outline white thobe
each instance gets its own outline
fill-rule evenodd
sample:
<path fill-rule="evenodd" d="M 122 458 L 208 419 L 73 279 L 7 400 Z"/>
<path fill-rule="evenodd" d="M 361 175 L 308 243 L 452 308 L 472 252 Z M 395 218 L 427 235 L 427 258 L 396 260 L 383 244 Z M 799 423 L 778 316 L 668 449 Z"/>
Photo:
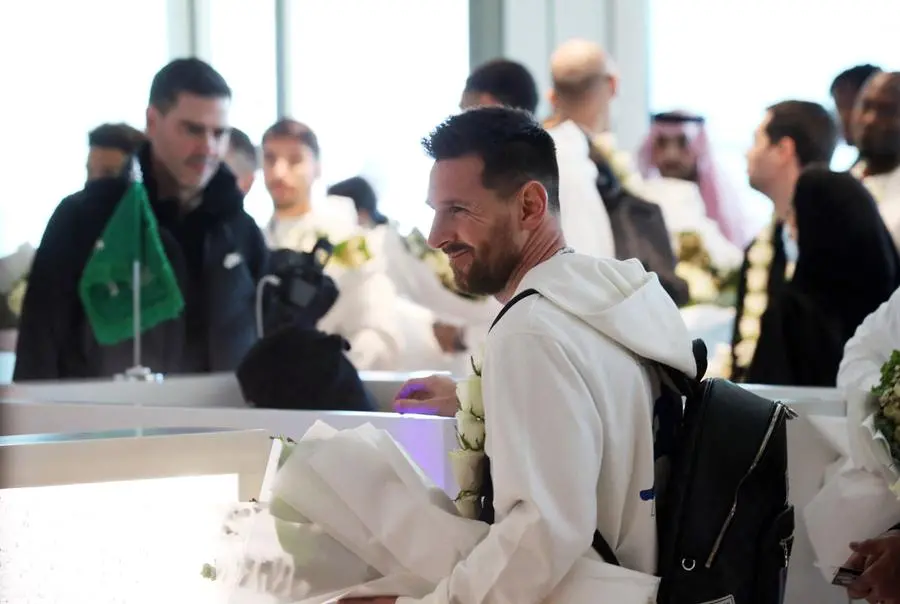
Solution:
<path fill-rule="evenodd" d="M 709 255 L 714 268 L 726 272 L 739 268 L 743 260 L 743 251 L 726 238 L 715 221 L 708 218 L 699 188 L 695 183 L 673 178 L 655 177 L 642 180 L 637 184 L 635 193 L 660 206 L 669 232 L 673 241 L 673 248 L 677 249 L 677 239 L 681 233 L 694 232 L 700 237 Z"/>
<path fill-rule="evenodd" d="M 318 323 L 319 330 L 343 336 L 351 345 L 348 356 L 358 370 L 394 370 L 403 345 L 397 312 L 396 293 L 390 278 L 380 269 L 379 263 L 370 261 L 357 268 L 344 267 L 335 262 L 329 262 L 325 272 L 335 281 L 340 293 L 335 304 Z M 312 212 L 300 218 L 287 220 L 272 219 L 265 230 L 267 243 L 271 249 L 290 249 L 306 252 L 311 251 L 320 234 L 325 234 L 335 244 L 362 233 L 356 225 L 348 222 L 343 215 Z"/>
<path fill-rule="evenodd" d="M 598 169 L 590 158 L 588 137 L 582 129 L 572 121 L 566 121 L 548 130 L 556 145 L 559 179 L 560 222 L 567 244 L 580 253 L 596 257 L 615 258 L 615 246 L 608 213 L 597 188 Z"/>
<path fill-rule="evenodd" d="M 881 378 L 881 368 L 889 359 L 894 350 L 900 349 L 900 288 L 860 324 L 852 338 L 846 343 L 843 358 L 840 364 L 837 379 L 837 387 L 844 389 L 868 389 L 878 384 Z"/>
<path fill-rule="evenodd" d="M 900 166 L 891 172 L 883 174 L 862 177 L 862 182 L 876 200 L 881 215 L 888 230 L 891 234 L 896 246 L 900 249 Z M 852 172 L 858 175 L 860 170 L 856 167 Z"/>

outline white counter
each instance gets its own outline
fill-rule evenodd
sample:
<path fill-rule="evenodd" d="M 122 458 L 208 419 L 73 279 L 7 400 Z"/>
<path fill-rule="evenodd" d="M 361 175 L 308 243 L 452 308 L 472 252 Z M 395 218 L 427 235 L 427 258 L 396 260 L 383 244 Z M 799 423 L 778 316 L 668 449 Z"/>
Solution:
<path fill-rule="evenodd" d="M 22 603 L 92 602 L 142 604 L 189 601 L 202 604 L 222 602 L 219 587 L 199 575 L 203 565 L 216 555 L 224 512 L 233 501 L 258 496 L 271 445 L 267 431 L 162 430 L 139 435 L 130 431 L 114 433 L 0 438 L 0 568 L 1 602 Z"/>
<path fill-rule="evenodd" d="M 434 481 L 452 495 L 456 490 L 447 459 L 447 451 L 456 448 L 453 419 L 388 414 L 326 413 L 319 412 L 171 406 L 173 399 L 156 399 L 154 405 L 132 405 L 112 404 L 115 398 L 96 404 L 51 403 L 0 403 L 4 433 L 15 434 L 41 432 L 105 430 L 109 429 L 189 426 L 245 428 L 264 428 L 272 433 L 299 436 L 317 419 L 323 419 L 337 428 L 352 427 L 367 422 L 388 430 L 410 453 L 413 458 Z M 789 402 L 801 416 L 788 427 L 790 496 L 797 510 L 797 531 L 788 589 L 788 603 L 797 604 L 814 601 L 826 604 L 837 604 L 847 602 L 842 591 L 825 583 L 813 564 L 811 548 L 802 519 L 802 509 L 820 488 L 825 468 L 836 459 L 836 455 L 818 434 L 807 419 L 809 415 L 845 416 L 845 404 L 837 390 L 751 386 L 747 387 L 764 396 Z M 213 403 L 217 396 L 208 394 L 227 392 L 227 379 L 224 375 L 204 378 L 185 378 L 169 381 L 170 385 L 187 384 L 187 388 L 172 388 L 174 400 L 183 400 L 193 391 L 194 402 Z M 119 387 L 121 396 L 126 396 L 128 386 L 146 392 L 162 392 L 166 384 L 108 384 L 110 391 Z M 78 392 L 78 398 L 88 399 L 89 389 Z M 219 385 L 204 392 L 203 387 L 211 383 Z M 57 385 L 47 392 L 64 393 Z"/>
<path fill-rule="evenodd" d="M 165 406 L 246 408 L 236 377 L 232 372 L 206 375 L 170 377 L 161 382 L 139 382 L 117 381 L 111 379 L 99 380 L 42 381 L 0 385 L 0 400 L 85 403 L 122 403 Z M 405 381 L 414 376 L 429 375 L 433 372 L 407 374 L 390 372 L 361 372 L 360 375 L 382 410 L 388 411 L 395 396 Z"/>

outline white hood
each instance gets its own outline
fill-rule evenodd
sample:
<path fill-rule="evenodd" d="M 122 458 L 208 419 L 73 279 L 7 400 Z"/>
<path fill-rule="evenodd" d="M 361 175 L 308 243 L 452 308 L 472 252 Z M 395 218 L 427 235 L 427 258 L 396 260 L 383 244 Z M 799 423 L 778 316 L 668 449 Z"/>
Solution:
<path fill-rule="evenodd" d="M 676 305 L 661 286 L 655 273 L 647 272 L 636 258 L 625 261 L 595 258 L 579 254 L 562 254 L 552 258 L 529 271 L 517 290 L 534 289 L 558 307 L 578 317 L 594 329 L 642 358 L 661 363 L 692 376 L 697 372 L 689 332 Z"/>

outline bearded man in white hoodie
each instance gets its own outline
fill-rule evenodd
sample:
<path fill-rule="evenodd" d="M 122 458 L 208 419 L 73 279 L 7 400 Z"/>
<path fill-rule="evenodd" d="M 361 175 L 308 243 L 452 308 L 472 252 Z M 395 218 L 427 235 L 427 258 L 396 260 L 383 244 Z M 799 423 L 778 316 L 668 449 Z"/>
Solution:
<path fill-rule="evenodd" d="M 447 120 L 424 143 L 434 160 L 427 201 L 436 210 L 428 244 L 448 254 L 459 286 L 470 292 L 493 295 L 505 305 L 518 296 L 487 336 L 482 368 L 485 439 L 493 496 L 483 502 L 493 510 L 494 524 L 486 537 L 422 603 L 540 603 L 646 602 L 655 599 L 656 531 L 653 496 L 654 480 L 653 410 L 660 390 L 657 366 L 661 363 L 693 376 L 697 372 L 689 335 L 675 305 L 652 273 L 647 273 L 637 261 L 618 261 L 577 254 L 567 248 L 559 223 L 558 170 L 553 138 L 526 113 L 506 108 L 493 107 L 470 110 Z M 431 390 L 418 393 L 423 405 L 454 390 L 453 382 L 408 383 L 406 391 L 431 384 Z M 606 539 L 621 566 L 606 565 L 591 547 L 595 530 Z M 417 600 L 398 598 L 397 603 L 409 604 Z M 394 602 L 394 597 L 367 601 Z M 532 288 L 537 295 L 519 296 Z"/>

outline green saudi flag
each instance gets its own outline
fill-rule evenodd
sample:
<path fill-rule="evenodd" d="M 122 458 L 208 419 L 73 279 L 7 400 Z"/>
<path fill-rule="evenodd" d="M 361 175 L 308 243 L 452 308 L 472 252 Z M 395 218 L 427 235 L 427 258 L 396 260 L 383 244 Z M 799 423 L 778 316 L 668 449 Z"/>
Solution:
<path fill-rule="evenodd" d="M 135 337 L 135 299 L 139 300 L 140 328 L 141 333 L 163 322 L 178 317 L 185 304 L 172 268 L 166 256 L 145 187 L 139 178 L 133 178 L 116 207 L 84 268 L 79 285 L 79 294 L 87 317 L 98 342 L 103 345 L 112 345 Z M 140 289 L 136 298 L 134 284 L 135 262 L 140 262 Z"/>

